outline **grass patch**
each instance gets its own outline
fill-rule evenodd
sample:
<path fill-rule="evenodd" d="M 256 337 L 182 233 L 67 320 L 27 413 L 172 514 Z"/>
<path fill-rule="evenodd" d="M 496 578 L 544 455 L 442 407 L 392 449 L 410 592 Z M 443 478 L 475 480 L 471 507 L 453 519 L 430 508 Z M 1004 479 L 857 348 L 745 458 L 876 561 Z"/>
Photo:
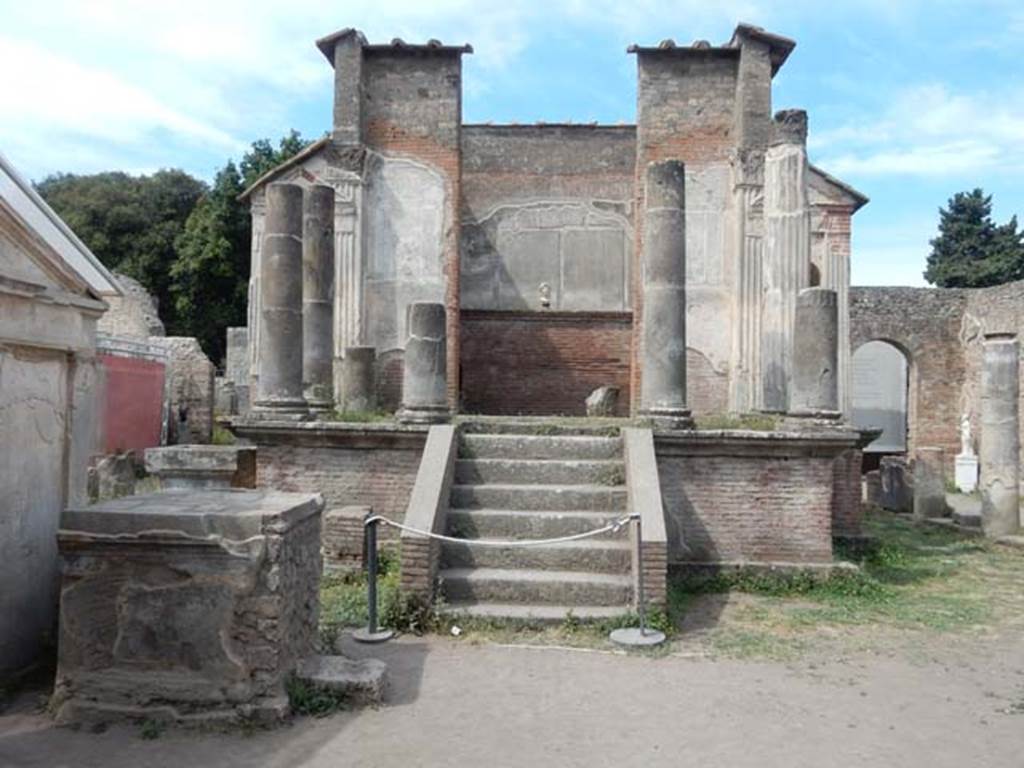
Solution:
<path fill-rule="evenodd" d="M 874 509 L 867 514 L 866 532 L 875 537 L 879 545 L 858 561 L 858 571 L 837 570 L 825 577 L 799 572 L 778 574 L 732 573 L 706 578 L 672 578 L 669 591 L 672 600 L 689 605 L 707 595 L 737 593 L 734 607 L 719 616 L 703 633 L 712 649 L 732 655 L 781 658 L 802 653 L 823 636 L 882 635 L 895 631 L 944 633 L 983 631 L 1000 623 L 1015 622 L 1024 627 L 1024 595 L 1018 587 L 1024 577 L 1024 559 L 1011 550 L 950 530 L 918 524 L 907 518 Z"/>
<path fill-rule="evenodd" d="M 344 629 L 368 626 L 368 614 L 367 575 L 361 571 L 327 576 L 322 579 L 320 594 L 320 636 L 325 647 L 331 647 Z M 436 627 L 435 606 L 403 593 L 399 587 L 400 575 L 397 555 L 384 548 L 378 556 L 379 572 L 377 586 L 378 608 L 378 622 L 381 627 L 403 632 L 424 633 Z"/>
<path fill-rule="evenodd" d="M 777 428 L 778 422 L 777 418 L 769 414 L 754 413 L 746 414 L 709 414 L 695 417 L 696 428 L 700 430 L 738 430 L 771 431 Z"/>

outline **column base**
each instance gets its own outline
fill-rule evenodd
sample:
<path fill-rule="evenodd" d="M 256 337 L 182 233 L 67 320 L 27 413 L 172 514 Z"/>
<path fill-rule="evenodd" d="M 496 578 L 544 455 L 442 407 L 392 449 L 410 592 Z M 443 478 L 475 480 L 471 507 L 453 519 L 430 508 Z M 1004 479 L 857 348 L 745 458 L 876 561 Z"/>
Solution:
<path fill-rule="evenodd" d="M 447 423 L 451 418 L 451 412 L 447 406 L 403 406 L 396 413 L 396 418 L 399 422 L 411 424 L 432 424 Z"/>
<path fill-rule="evenodd" d="M 321 416 L 329 414 L 334 411 L 334 402 L 331 400 L 317 400 L 307 398 L 308 409 L 309 413 L 315 416 Z"/>
<path fill-rule="evenodd" d="M 308 403 L 303 399 L 274 399 L 258 400 L 254 402 L 248 415 L 252 418 L 266 420 L 306 421 L 310 419 L 310 411 Z"/>
<path fill-rule="evenodd" d="M 691 411 L 686 408 L 649 408 L 639 410 L 639 417 L 650 420 L 654 428 L 660 430 L 693 430 L 695 426 Z"/>

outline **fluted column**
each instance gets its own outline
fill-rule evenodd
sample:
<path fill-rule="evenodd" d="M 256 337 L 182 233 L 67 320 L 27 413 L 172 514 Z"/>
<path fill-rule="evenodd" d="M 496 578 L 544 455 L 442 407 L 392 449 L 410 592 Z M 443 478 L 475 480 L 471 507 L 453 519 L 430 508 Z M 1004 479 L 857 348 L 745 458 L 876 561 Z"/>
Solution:
<path fill-rule="evenodd" d="M 266 188 L 266 215 L 260 261 L 260 289 L 257 398 L 254 404 L 256 410 L 284 415 L 306 412 L 302 383 L 303 361 L 303 317 L 302 304 L 303 270 L 302 238 L 303 222 L 303 191 L 297 184 L 273 183 Z"/>
<path fill-rule="evenodd" d="M 642 263 L 642 350 L 640 414 L 653 419 L 656 425 L 665 428 L 679 428 L 693 426 L 686 403 L 685 256 L 685 168 L 681 160 L 649 164 L 646 174 Z"/>
<path fill-rule="evenodd" d="M 785 413 L 789 406 L 789 391 L 792 374 L 793 338 L 797 293 L 809 283 L 810 245 L 810 219 L 807 189 L 806 113 L 799 110 L 779 112 L 775 117 L 776 133 L 775 143 L 767 149 L 765 161 L 765 183 L 764 298 L 762 314 L 761 369 L 763 389 L 763 410 Z"/>
<path fill-rule="evenodd" d="M 303 216 L 302 340 L 303 344 L 302 372 L 304 395 L 311 409 L 321 411 L 329 410 L 333 403 L 333 316 L 335 256 L 334 249 L 334 189 L 320 184 L 306 189 Z"/>
<path fill-rule="evenodd" d="M 982 526 L 986 535 L 994 537 L 1017 534 L 1020 529 L 1019 491 L 1019 468 L 1020 454 L 1019 431 L 1019 353 L 1017 337 L 1012 334 L 989 334 L 984 338 L 983 347 L 980 460 L 980 480 L 982 503 Z"/>

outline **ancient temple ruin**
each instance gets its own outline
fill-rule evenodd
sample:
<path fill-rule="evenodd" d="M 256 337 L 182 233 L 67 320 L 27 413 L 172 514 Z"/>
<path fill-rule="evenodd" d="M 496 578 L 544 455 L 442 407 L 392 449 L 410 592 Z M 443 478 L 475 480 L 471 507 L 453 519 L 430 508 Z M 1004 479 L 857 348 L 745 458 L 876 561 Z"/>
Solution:
<path fill-rule="evenodd" d="M 638 68 L 636 125 L 463 125 L 461 111 L 462 58 L 470 46 L 373 44 L 350 28 L 317 41 L 335 72 L 333 131 L 244 191 L 253 212 L 253 240 L 248 329 L 229 335 L 229 357 L 248 359 L 235 391 L 250 390 L 251 410 L 232 421 L 233 432 L 256 446 L 259 487 L 323 494 L 326 502 L 324 552 L 334 565 L 359 562 L 366 511 L 416 529 L 400 534 L 402 590 L 429 600 L 440 590 L 449 609 L 491 616 L 612 616 L 637 599 L 637 575 L 621 520 L 632 511 L 641 516 L 644 582 L 652 603 L 664 602 L 668 568 L 744 565 L 831 569 L 833 539 L 860 535 L 860 433 L 846 422 L 850 219 L 866 198 L 807 162 L 807 115 L 798 109 L 772 113 L 772 78 L 795 47 L 794 41 L 740 24 L 727 44 L 631 46 Z M 472 539 L 557 539 L 612 525 L 598 540 L 547 547 L 536 557 L 514 548 L 474 546 Z M 588 396 L 596 392 L 613 421 L 531 420 L 527 417 L 584 415 Z M 761 412 L 756 430 L 738 415 Z M 425 532 L 449 535 L 443 544 L 423 537 Z"/>
<path fill-rule="evenodd" d="M 401 405 L 401 362 L 408 335 L 407 308 L 415 302 L 436 302 L 446 309 L 446 379 L 450 409 L 480 414 L 583 414 L 585 396 L 602 384 L 620 388 L 619 415 L 643 411 L 643 380 L 654 360 L 643 356 L 645 325 L 656 295 L 645 227 L 651 226 L 651 166 L 668 161 L 679 163 L 678 210 L 678 325 L 659 324 L 657 339 L 684 350 L 687 407 L 698 413 L 789 410 L 794 316 L 799 290 L 816 285 L 836 291 L 839 324 L 838 385 L 841 408 L 848 411 L 848 304 L 851 216 L 867 199 L 807 161 L 807 115 L 798 109 L 772 113 L 772 80 L 796 45 L 790 40 L 741 23 L 726 44 L 630 46 L 638 66 L 636 125 L 556 124 L 516 125 L 462 124 L 462 58 L 473 49 L 439 42 L 370 44 L 358 30 L 346 29 L 316 42 L 335 72 L 333 127 L 328 135 L 244 191 L 252 209 L 253 235 L 249 323 L 249 377 L 257 400 L 279 385 L 277 370 L 260 372 L 261 351 L 280 343 L 265 334 L 266 322 L 288 324 L 290 395 L 341 401 L 343 360 L 352 347 L 375 348 L 376 402 L 389 411 Z M 279 182 L 306 189 L 305 230 L 298 188 L 292 192 L 285 238 L 275 238 L 281 222 L 270 203 Z M 264 250 L 282 243 L 293 251 L 285 260 Z M 292 309 L 263 305 L 281 299 L 284 291 Z M 304 345 L 304 383 L 295 379 Z M 306 231 L 305 257 L 294 238 Z"/>

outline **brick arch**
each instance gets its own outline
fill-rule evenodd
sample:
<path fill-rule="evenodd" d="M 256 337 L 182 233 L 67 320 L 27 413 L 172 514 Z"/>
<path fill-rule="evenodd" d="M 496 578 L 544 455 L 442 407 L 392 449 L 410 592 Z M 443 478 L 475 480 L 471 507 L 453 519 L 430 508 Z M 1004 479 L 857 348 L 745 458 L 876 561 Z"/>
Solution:
<path fill-rule="evenodd" d="M 959 448 L 958 406 L 966 370 L 966 359 L 960 333 L 967 300 L 965 291 L 921 288 L 856 287 L 850 289 L 850 345 L 853 352 L 869 341 L 883 341 L 899 349 L 908 360 L 908 423 L 907 450 L 910 455 L 920 446 L 943 447 L 950 466 Z"/>

